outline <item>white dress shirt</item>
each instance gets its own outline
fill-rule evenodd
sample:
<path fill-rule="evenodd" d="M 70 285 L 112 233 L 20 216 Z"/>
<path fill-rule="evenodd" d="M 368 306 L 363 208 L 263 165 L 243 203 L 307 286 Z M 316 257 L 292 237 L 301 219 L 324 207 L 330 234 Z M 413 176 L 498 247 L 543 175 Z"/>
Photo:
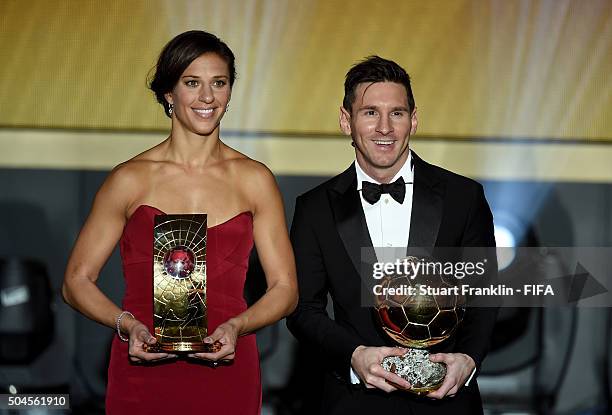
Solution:
<path fill-rule="evenodd" d="M 390 262 L 395 260 L 394 253 L 403 247 L 403 252 L 398 252 L 399 258 L 405 257 L 409 236 L 412 205 L 413 181 L 412 157 L 410 151 L 407 160 L 389 183 L 395 182 L 401 176 L 406 184 L 406 191 L 404 201 L 400 204 L 388 194 L 382 194 L 378 202 L 371 204 L 364 199 L 361 190 L 363 181 L 381 184 L 366 174 L 356 160 L 355 164 L 357 179 L 357 186 L 371 241 L 380 262 Z"/>
<path fill-rule="evenodd" d="M 404 253 L 399 256 L 404 258 L 408 244 L 412 206 L 413 183 L 412 156 L 410 150 L 407 160 L 390 182 L 394 182 L 401 176 L 406 183 L 406 191 L 404 200 L 401 204 L 396 201 L 388 194 L 382 194 L 378 202 L 371 204 L 364 199 L 361 190 L 363 181 L 381 184 L 366 174 L 356 160 L 355 165 L 357 180 L 357 186 L 370 237 L 379 262 L 391 262 L 395 260 L 394 256 L 398 249 L 403 249 Z M 351 366 L 350 372 L 351 384 L 357 384 L 361 382 Z"/>
<path fill-rule="evenodd" d="M 388 194 L 382 194 L 378 202 L 371 204 L 364 199 L 361 190 L 363 181 L 381 184 L 366 174 L 356 160 L 355 165 L 357 180 L 357 186 L 370 237 L 379 262 L 392 262 L 396 259 L 405 257 L 409 238 L 413 193 L 413 184 L 414 174 L 411 153 L 409 149 L 408 159 L 389 183 L 394 182 L 401 176 L 406 184 L 406 191 L 404 200 L 401 204 L 396 201 Z M 350 371 L 351 384 L 360 384 L 359 378 L 351 366 Z M 464 385 L 468 386 L 475 373 L 475 368 Z"/>

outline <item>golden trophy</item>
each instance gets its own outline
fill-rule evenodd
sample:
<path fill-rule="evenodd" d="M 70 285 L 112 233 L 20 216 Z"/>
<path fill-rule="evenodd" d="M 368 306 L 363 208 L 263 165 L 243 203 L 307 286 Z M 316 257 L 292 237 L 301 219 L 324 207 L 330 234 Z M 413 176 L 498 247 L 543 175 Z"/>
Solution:
<path fill-rule="evenodd" d="M 162 214 L 155 216 L 154 227 L 153 258 L 153 318 L 154 332 L 157 342 L 146 349 L 150 352 L 191 353 L 216 351 L 219 345 L 203 343 L 207 336 L 206 265 L 207 214 Z"/>
<path fill-rule="evenodd" d="M 384 294 L 375 296 L 375 306 L 376 314 L 383 330 L 390 338 L 400 345 L 409 348 L 408 352 L 402 356 L 387 356 L 381 363 L 384 369 L 395 373 L 409 382 L 413 387 L 408 391 L 420 395 L 424 395 L 439 388 L 443 382 L 446 374 L 446 365 L 442 363 L 430 362 L 429 353 L 426 349 L 442 342 L 453 335 L 465 312 L 465 297 L 458 294 L 452 280 L 440 275 L 412 275 L 395 274 L 383 277 L 380 282 L 383 288 L 397 289 L 393 295 L 388 294 L 394 290 L 387 290 Z M 411 255 L 403 260 L 415 263 L 424 261 Z M 407 287 L 413 287 L 410 293 Z M 428 292 L 428 286 L 433 289 Z"/>

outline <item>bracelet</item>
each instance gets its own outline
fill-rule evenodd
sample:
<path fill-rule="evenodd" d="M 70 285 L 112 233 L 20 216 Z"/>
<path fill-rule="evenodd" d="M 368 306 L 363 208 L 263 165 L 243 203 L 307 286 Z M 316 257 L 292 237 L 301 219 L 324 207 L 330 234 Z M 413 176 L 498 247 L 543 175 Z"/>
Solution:
<path fill-rule="evenodd" d="M 129 341 L 129 338 L 124 337 L 121 333 L 120 326 L 121 321 L 125 315 L 128 315 L 135 319 L 134 315 L 128 311 L 122 311 L 119 315 L 116 320 L 116 328 L 118 336 L 121 340 L 125 342 Z"/>

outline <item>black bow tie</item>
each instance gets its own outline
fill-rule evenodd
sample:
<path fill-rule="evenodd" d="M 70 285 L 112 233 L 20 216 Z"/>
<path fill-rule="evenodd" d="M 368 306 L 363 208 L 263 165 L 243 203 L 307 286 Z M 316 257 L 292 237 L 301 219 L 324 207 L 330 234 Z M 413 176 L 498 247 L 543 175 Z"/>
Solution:
<path fill-rule="evenodd" d="M 406 191 L 405 184 L 403 177 L 399 177 L 395 182 L 387 184 L 377 184 L 366 181 L 362 181 L 362 193 L 363 197 L 368 203 L 373 204 L 379 201 L 382 194 L 388 193 L 395 200 L 399 203 L 402 204 L 404 200 Z"/>

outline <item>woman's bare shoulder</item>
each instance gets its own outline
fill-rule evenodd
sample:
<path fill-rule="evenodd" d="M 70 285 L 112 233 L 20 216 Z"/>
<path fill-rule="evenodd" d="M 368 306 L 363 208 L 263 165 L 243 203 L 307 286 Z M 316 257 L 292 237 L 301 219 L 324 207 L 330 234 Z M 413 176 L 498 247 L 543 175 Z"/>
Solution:
<path fill-rule="evenodd" d="M 234 149 L 227 147 L 230 151 L 226 160 L 230 172 L 241 177 L 241 181 L 261 180 L 266 178 L 272 176 L 271 171 L 262 163 L 249 157 L 242 153 Z"/>
<path fill-rule="evenodd" d="M 147 161 L 151 162 L 162 161 L 163 157 L 163 151 L 167 148 L 168 142 L 168 138 L 153 147 L 146 150 L 135 156 L 131 159 L 126 162 L 126 163 L 134 161 L 138 161 L 143 162 Z"/>
<path fill-rule="evenodd" d="M 149 187 L 148 184 L 159 166 L 158 162 L 147 157 L 141 157 L 139 155 L 114 167 L 103 184 L 101 192 L 118 201 L 123 201 L 125 206 L 128 206 L 143 195 Z"/>
<path fill-rule="evenodd" d="M 162 142 L 154 147 L 148 149 L 128 160 L 118 165 L 111 171 L 110 178 L 121 183 L 126 186 L 133 186 L 137 185 L 150 176 L 155 170 L 159 169 L 160 164 L 163 164 L 162 153 L 161 147 L 166 143 Z"/>

